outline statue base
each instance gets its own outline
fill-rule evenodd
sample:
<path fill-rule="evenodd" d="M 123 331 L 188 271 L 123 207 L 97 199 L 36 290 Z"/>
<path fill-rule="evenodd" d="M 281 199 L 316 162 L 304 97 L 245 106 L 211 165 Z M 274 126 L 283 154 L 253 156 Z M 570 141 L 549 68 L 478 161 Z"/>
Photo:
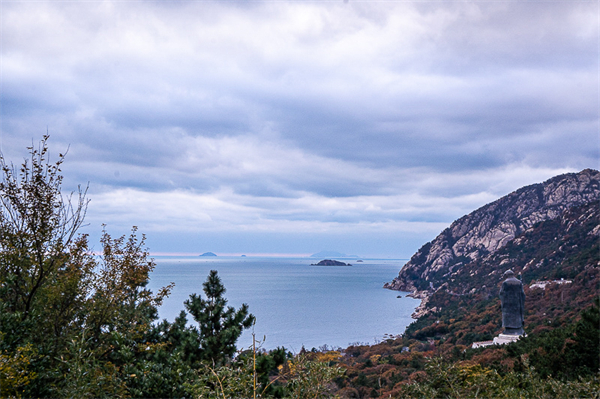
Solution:
<path fill-rule="evenodd" d="M 493 344 L 500 345 L 508 344 L 509 343 L 516 342 L 520 337 L 525 336 L 527 335 L 525 334 L 518 335 L 508 334 L 499 334 L 499 336 L 495 337 L 493 340 Z"/>
<path fill-rule="evenodd" d="M 502 345 L 511 343 L 516 341 L 520 338 L 527 335 L 524 333 L 519 335 L 513 334 L 500 334 L 491 341 L 487 341 L 475 342 L 472 344 L 472 348 L 477 348 L 489 346 L 494 345 Z"/>
<path fill-rule="evenodd" d="M 513 328 L 509 327 L 505 327 L 503 334 L 506 335 L 515 335 L 520 336 L 524 334 L 525 333 L 523 327 Z"/>

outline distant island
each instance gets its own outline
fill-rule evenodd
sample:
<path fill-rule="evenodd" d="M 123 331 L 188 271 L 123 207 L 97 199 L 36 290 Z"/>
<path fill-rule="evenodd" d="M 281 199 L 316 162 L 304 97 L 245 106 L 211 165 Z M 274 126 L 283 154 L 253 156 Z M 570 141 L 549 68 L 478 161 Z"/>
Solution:
<path fill-rule="evenodd" d="M 317 258 L 357 258 L 360 256 L 354 255 L 349 255 L 335 251 L 320 251 L 322 252 L 315 253 L 311 255 L 310 256 L 310 257 Z"/>
<path fill-rule="evenodd" d="M 316 264 L 311 264 L 311 266 L 352 266 L 351 264 L 347 264 L 343 262 L 338 261 L 334 260 L 326 259 L 321 261 Z"/>
<path fill-rule="evenodd" d="M 210 252 L 206 252 L 200 255 L 198 256 L 218 256 L 214 253 Z"/>

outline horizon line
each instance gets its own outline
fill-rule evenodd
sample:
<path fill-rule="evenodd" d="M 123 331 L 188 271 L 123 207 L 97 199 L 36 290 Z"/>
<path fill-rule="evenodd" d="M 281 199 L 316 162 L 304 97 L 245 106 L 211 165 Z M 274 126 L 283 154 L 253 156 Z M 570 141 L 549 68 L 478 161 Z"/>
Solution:
<path fill-rule="evenodd" d="M 247 252 L 227 253 L 218 253 L 212 252 L 217 255 L 217 257 L 221 256 L 228 257 L 240 257 L 244 256 L 251 257 L 309 257 L 313 254 L 305 253 L 251 253 Z M 203 253 L 195 252 L 170 252 L 154 251 L 150 251 L 150 256 L 201 256 Z"/>
<path fill-rule="evenodd" d="M 241 252 L 234 252 L 215 253 L 216 257 L 210 256 L 201 256 L 203 253 L 195 252 L 176 252 L 154 251 L 149 252 L 150 257 L 155 256 L 191 257 L 209 258 L 222 257 L 256 257 L 289 258 L 311 258 L 313 254 L 311 253 L 283 253 L 263 252 L 259 253 Z M 394 257 L 378 255 L 376 256 L 339 257 L 330 257 L 333 259 L 337 258 L 342 259 L 380 259 L 403 260 L 409 260 L 409 258 L 398 256 L 400 257 Z"/>

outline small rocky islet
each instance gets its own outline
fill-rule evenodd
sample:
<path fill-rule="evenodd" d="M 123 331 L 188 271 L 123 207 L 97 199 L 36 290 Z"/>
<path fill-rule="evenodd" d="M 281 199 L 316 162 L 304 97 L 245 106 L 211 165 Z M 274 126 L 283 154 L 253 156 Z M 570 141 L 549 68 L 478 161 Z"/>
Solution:
<path fill-rule="evenodd" d="M 338 261 L 334 260 L 326 259 L 324 260 L 322 260 L 316 264 L 311 264 L 311 266 L 352 266 L 351 264 Z"/>

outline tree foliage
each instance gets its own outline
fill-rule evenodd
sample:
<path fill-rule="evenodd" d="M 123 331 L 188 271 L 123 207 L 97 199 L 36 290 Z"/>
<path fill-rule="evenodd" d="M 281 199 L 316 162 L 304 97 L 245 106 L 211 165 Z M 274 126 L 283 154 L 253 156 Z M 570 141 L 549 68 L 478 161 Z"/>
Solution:
<path fill-rule="evenodd" d="M 64 158 L 62 153 L 54 164 L 49 161 L 47 142 L 48 137 L 44 136 L 39 148 L 29 147 L 30 155 L 19 168 L 7 163 L 0 153 L 0 166 L 4 175 L 0 185 L 0 288 L 1 310 L 0 329 L 7 330 L 2 324 L 17 321 L 22 325 L 29 323 L 34 317 L 37 330 L 41 329 L 46 340 L 60 337 L 69 326 L 73 314 L 85 298 L 81 294 L 80 283 L 90 277 L 93 266 L 87 250 L 87 237 L 75 235 L 83 222 L 87 207 L 84 190 L 79 189 L 74 202 L 73 194 L 65 199 L 61 193 L 62 176 L 60 168 Z M 23 337 L 23 330 L 18 336 Z M 13 336 L 4 338 L 11 340 Z"/>
<path fill-rule="evenodd" d="M 596 398 L 600 397 L 598 389 L 600 381 L 597 376 L 573 381 L 563 382 L 552 379 L 543 379 L 529 364 L 526 357 L 522 357 L 526 368 L 521 372 L 510 372 L 502 376 L 496 371 L 472 362 L 460 362 L 448 363 L 441 358 L 437 357 L 431 359 L 426 366 L 426 372 L 419 379 L 405 386 L 398 397 L 403 398 L 493 398 Z"/>
<path fill-rule="evenodd" d="M 211 361 L 217 364 L 221 364 L 233 355 L 236 350 L 235 344 L 244 329 L 252 326 L 256 318 L 248 312 L 248 305 L 244 304 L 237 310 L 231 306 L 227 306 L 227 301 L 224 296 L 226 290 L 221 281 L 216 270 L 211 270 L 207 279 L 203 284 L 203 290 L 207 299 L 202 298 L 196 294 L 190 295 L 190 299 L 184 302 L 186 308 L 200 327 L 198 336 L 203 339 L 200 343 L 201 359 Z"/>
<path fill-rule="evenodd" d="M 51 163 L 48 148 L 48 136 L 44 136 L 38 147 L 28 147 L 29 157 L 18 167 L 8 163 L 0 153 L 0 165 L 3 176 L 0 185 L 0 395 L 11 397 L 75 397 L 79 398 L 128 397 L 186 397 L 204 391 L 209 397 L 255 393 L 257 382 L 263 397 L 280 396 L 284 388 L 280 383 L 277 390 L 270 380 L 288 356 L 284 349 L 234 358 L 238 337 L 256 321 L 245 303 L 238 310 L 226 304 L 224 287 L 216 271 L 212 270 L 203 286 L 205 298 L 193 293 L 184 305 L 198 326 L 188 326 L 186 312 L 182 312 L 172 323 L 165 320 L 158 322 L 158 308 L 171 289 L 172 284 L 153 294 L 147 287 L 154 264 L 145 245 L 145 237 L 134 227 L 129 235 L 114 238 L 104 230 L 101 238 L 102 252 L 98 257 L 90 252 L 87 235 L 78 234 L 87 210 L 86 188 L 63 197 L 61 166 L 65 158 L 61 153 L 56 161 Z M 212 382 L 215 376 L 219 382 L 220 389 Z"/>

